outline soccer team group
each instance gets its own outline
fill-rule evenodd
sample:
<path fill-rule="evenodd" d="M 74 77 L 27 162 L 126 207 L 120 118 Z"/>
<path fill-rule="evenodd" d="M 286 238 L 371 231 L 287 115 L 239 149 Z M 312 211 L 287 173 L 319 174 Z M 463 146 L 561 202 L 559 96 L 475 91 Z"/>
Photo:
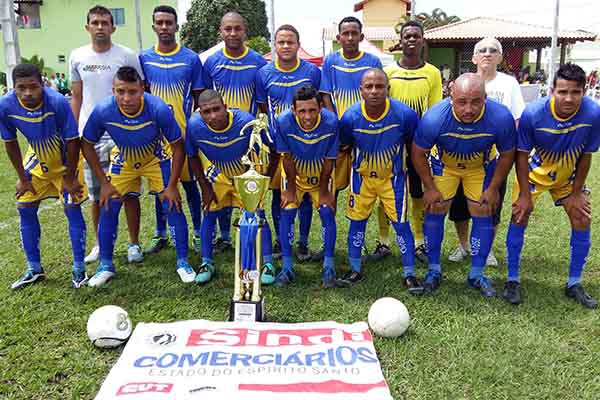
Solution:
<path fill-rule="evenodd" d="M 331 287 L 349 286 L 363 280 L 362 262 L 390 255 L 390 231 L 393 227 L 402 258 L 404 285 L 411 294 L 433 294 L 443 282 L 440 256 L 447 212 L 456 223 L 461 245 L 451 256 L 456 259 L 471 255 L 472 265 L 465 284 L 488 298 L 497 294 L 485 272 L 499 219 L 508 174 L 515 164 L 516 182 L 512 192 L 512 213 L 506 241 L 508 273 L 502 297 L 511 304 L 521 303 L 520 260 L 527 223 L 539 194 L 549 191 L 556 205 L 564 208 L 571 224 L 571 257 L 565 294 L 588 308 L 598 307 L 580 283 L 590 245 L 591 204 L 585 182 L 600 141 L 600 107 L 584 95 L 585 71 L 573 64 L 561 65 L 552 84 L 552 94 L 525 106 L 515 79 L 495 70 L 502 59 L 502 46 L 495 38 L 485 38 L 475 45 L 473 60 L 478 72 L 462 74 L 454 82 L 450 98 L 443 99 L 440 71 L 422 59 L 423 27 L 416 21 L 407 22 L 401 28 L 402 59 L 384 68 L 377 57 L 359 50 L 363 24 L 352 16 L 339 22 L 340 50 L 326 56 L 321 70 L 298 57 L 299 33 L 291 24 L 278 27 L 275 36 L 276 57 L 272 63 L 244 45 L 247 27 L 242 16 L 230 11 L 221 19 L 220 34 L 225 46 L 202 63 L 197 54 L 176 42 L 177 12 L 169 6 L 156 6 L 151 19 L 158 43 L 138 55 L 110 40 L 115 29 L 109 9 L 98 5 L 88 11 L 86 29 L 91 35 L 91 44 L 72 51 L 69 62 L 73 93 L 70 105 L 65 97 L 43 86 L 39 69 L 24 63 L 13 70 L 14 89 L 0 100 L 0 133 L 18 177 L 16 193 L 22 243 L 29 266 L 11 288 L 21 288 L 46 278 L 40 261 L 39 201 L 58 196 L 63 204 L 73 251 L 72 287 L 101 286 L 116 274 L 113 259 L 120 209 L 125 209 L 129 235 L 128 261 L 135 262 L 168 246 L 168 232 L 175 245 L 177 273 L 183 282 L 208 283 L 217 273 L 212 253 L 231 248 L 230 230 L 232 209 L 241 205 L 232 179 L 249 169 L 243 161 L 250 143 L 250 129 L 242 129 L 260 113 L 267 113 L 269 129 L 261 134 L 263 145 L 253 153 L 261 159 L 259 171 L 271 178 L 271 216 L 275 239 L 267 222 L 262 232 L 261 283 L 285 286 L 295 281 L 294 260 L 322 260 L 322 286 Z M 156 232 L 149 247 L 143 251 L 139 244 L 141 177 L 147 178 L 147 190 L 155 195 Z M 349 221 L 347 244 L 350 269 L 338 278 L 335 271 L 336 211 L 340 207 Z M 188 226 L 177 186 L 182 182 L 193 223 L 192 249 L 202 253 L 202 264 L 194 269 L 188 261 Z M 86 227 L 80 204 L 89 197 L 98 245 L 85 257 Z M 374 252 L 363 257 L 366 223 L 375 207 L 380 239 Z M 311 252 L 307 246 L 314 207 L 322 221 L 322 250 Z M 415 270 L 415 260 L 428 261 L 428 273 L 420 280 Z M 22 157 L 16 132 L 25 136 L 30 148 Z M 85 262 L 100 261 L 94 275 L 88 279 Z M 299 238 L 294 256 L 294 223 L 299 218 Z M 348 190 L 346 207 L 338 205 L 338 193 Z M 281 268 L 277 272 L 273 256 L 281 256 Z M 266 220 L 263 207 L 257 213 Z M 470 242 L 466 239 L 471 219 Z"/>

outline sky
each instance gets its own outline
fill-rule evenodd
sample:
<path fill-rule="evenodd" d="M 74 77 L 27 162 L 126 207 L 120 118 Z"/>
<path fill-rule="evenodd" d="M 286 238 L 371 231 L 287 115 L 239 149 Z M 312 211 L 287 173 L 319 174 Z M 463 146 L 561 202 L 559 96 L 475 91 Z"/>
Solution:
<path fill-rule="evenodd" d="M 362 12 L 353 13 L 353 6 L 358 0 L 265 0 L 268 14 L 270 2 L 275 1 L 275 27 L 287 23 L 291 23 L 299 30 L 301 43 L 305 50 L 316 55 L 322 53 L 322 43 L 321 38 L 322 28 L 337 22 L 345 16 L 353 15 L 362 20 Z M 417 0 L 416 11 L 429 13 L 436 8 L 441 8 L 450 15 L 455 15 L 463 19 L 480 16 L 487 16 L 524 22 L 543 26 L 552 27 L 553 23 L 555 0 L 504 0 L 500 1 L 482 0 Z M 600 0 L 560 0 L 559 13 L 559 29 L 581 29 L 600 34 Z"/>

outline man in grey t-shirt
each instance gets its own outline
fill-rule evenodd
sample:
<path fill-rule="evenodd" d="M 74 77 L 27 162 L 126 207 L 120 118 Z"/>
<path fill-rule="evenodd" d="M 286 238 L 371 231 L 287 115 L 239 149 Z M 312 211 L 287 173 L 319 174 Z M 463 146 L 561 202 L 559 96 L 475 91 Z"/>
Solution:
<path fill-rule="evenodd" d="M 83 46 L 72 51 L 69 60 L 70 77 L 72 84 L 72 91 L 71 108 L 78 122 L 80 135 L 95 105 L 105 98 L 112 95 L 112 88 L 113 78 L 118 69 L 123 66 L 133 66 L 143 78 L 143 74 L 137 56 L 131 49 L 112 43 L 111 36 L 116 30 L 110 10 L 101 6 L 95 6 L 88 11 L 86 29 L 91 37 L 91 44 Z M 100 184 L 84 160 L 84 178 L 89 190 L 89 196 L 92 200 L 91 211 L 93 225 L 96 235 L 100 211 L 99 202 Z M 106 133 L 95 146 L 103 168 L 107 172 L 110 162 L 110 152 L 114 145 Z M 137 240 L 137 224 L 129 224 L 131 245 L 128 251 L 128 258 L 130 262 L 141 261 L 142 253 Z M 128 201 L 134 202 L 137 206 L 131 207 L 127 215 L 128 221 L 139 218 L 139 201 L 136 197 Z M 97 261 L 99 257 L 99 249 L 97 243 L 84 261 L 89 262 Z"/>

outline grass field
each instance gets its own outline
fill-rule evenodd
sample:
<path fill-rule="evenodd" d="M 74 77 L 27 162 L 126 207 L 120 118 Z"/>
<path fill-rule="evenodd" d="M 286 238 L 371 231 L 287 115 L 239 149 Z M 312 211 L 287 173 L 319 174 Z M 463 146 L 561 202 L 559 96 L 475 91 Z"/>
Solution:
<path fill-rule="evenodd" d="M 398 251 L 384 262 L 366 267 L 367 280 L 352 289 L 324 290 L 319 288 L 320 266 L 316 264 L 297 265 L 299 281 L 288 289 L 266 289 L 266 302 L 270 319 L 280 322 L 331 320 L 346 322 L 365 320 L 370 304 L 379 297 L 392 296 L 404 301 L 411 313 L 413 324 L 406 336 L 396 339 L 376 339 L 375 345 L 394 399 L 599 399 L 600 393 L 600 312 L 583 308 L 562 294 L 568 269 L 570 228 L 563 211 L 553 206 L 547 195 L 538 204 L 527 235 L 523 259 L 524 303 L 516 308 L 499 299 L 486 299 L 463 286 L 469 263 L 444 264 L 445 282 L 434 297 L 411 297 L 402 289 Z M 19 235 L 19 223 L 13 200 L 15 176 L 4 152 L 0 150 L 0 203 L 6 205 L 0 209 L 0 286 L 0 399 L 92 399 L 119 355 L 119 350 L 99 351 L 90 344 L 85 331 L 87 316 L 100 305 L 115 304 L 127 309 L 134 322 L 164 322 L 185 319 L 225 320 L 232 291 L 232 254 L 216 257 L 220 273 L 215 281 L 203 287 L 182 284 L 175 272 L 173 247 L 134 266 L 126 264 L 126 235 L 123 212 L 116 252 L 117 277 L 104 289 L 69 290 L 71 253 L 65 220 L 61 208 L 52 201 L 46 201 L 40 214 L 42 229 L 42 260 L 49 279 L 45 282 L 18 292 L 8 288 L 26 266 Z M 590 255 L 584 278 L 585 286 L 596 298 L 600 297 L 600 257 L 597 241 Z M 347 222 L 340 211 L 336 258 L 339 272 L 345 270 Z M 149 196 L 143 196 L 142 238 L 148 241 L 153 230 L 153 205 Z M 504 260 L 507 223 L 503 223 L 494 248 L 500 259 Z M 488 271 L 500 292 L 504 281 L 506 265 L 502 260 L 500 267 Z M 456 244 L 453 228 L 448 225 L 443 254 L 444 261 Z M 312 243 L 315 248 L 320 245 L 318 217 L 315 213 Z M 600 173 L 596 165 L 588 182 L 591 187 L 600 187 Z M 369 247 L 374 245 L 375 223 L 369 223 Z M 88 233 L 88 245 L 92 246 L 92 235 Z M 197 264 L 198 255 L 191 258 Z"/>

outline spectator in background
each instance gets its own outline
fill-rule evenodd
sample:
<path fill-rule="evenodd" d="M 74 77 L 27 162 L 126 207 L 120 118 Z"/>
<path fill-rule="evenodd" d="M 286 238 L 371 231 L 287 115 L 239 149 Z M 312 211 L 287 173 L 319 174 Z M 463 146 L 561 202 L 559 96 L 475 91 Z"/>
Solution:
<path fill-rule="evenodd" d="M 50 87 L 56 91 L 58 91 L 59 90 L 58 85 L 58 79 L 56 74 L 52 74 L 51 76 L 50 83 Z"/>
<path fill-rule="evenodd" d="M 598 82 L 598 71 L 594 70 L 588 76 L 586 82 L 586 87 L 590 90 L 591 90 L 595 87 Z"/>
<path fill-rule="evenodd" d="M 441 73 L 442 75 L 442 82 L 445 83 L 452 79 L 452 72 L 448 64 L 444 64 L 442 67 Z"/>

